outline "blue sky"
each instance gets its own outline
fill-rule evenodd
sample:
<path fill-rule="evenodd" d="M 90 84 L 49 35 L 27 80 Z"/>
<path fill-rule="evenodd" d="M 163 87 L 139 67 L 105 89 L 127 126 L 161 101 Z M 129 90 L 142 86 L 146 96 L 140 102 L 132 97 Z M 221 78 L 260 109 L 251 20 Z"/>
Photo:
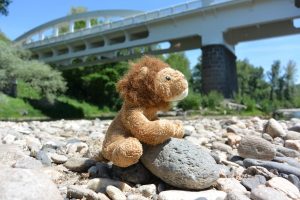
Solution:
<path fill-rule="evenodd" d="M 9 7 L 9 15 L 6 17 L 0 15 L 0 28 L 10 39 L 14 39 L 23 33 L 41 24 L 66 15 L 69 11 L 71 7 L 82 6 L 86 7 L 89 11 L 105 9 L 132 9 L 145 11 L 149 11 L 167 7 L 177 4 L 188 2 L 187 0 L 153 0 L 149 1 L 133 0 L 111 0 L 107 1 L 93 0 L 13 0 L 12 4 Z M 297 65 L 296 83 L 300 83 L 300 34 L 297 35 L 280 37 L 252 42 L 247 42 L 241 43 L 235 46 L 236 54 L 238 59 L 243 59 L 247 58 L 252 65 L 264 67 L 265 72 L 269 70 L 272 63 L 276 59 L 280 60 L 283 66 L 287 65 L 288 60 L 294 60 Z M 186 53 L 193 67 L 196 63 L 198 58 L 201 54 L 201 50 L 186 51 Z"/>

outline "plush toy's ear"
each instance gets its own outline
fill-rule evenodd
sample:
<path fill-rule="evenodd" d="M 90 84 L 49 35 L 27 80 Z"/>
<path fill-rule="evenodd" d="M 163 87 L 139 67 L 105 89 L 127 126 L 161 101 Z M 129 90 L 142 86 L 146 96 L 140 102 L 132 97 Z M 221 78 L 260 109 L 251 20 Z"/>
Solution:
<path fill-rule="evenodd" d="M 140 70 L 140 74 L 142 77 L 146 76 L 148 72 L 148 68 L 146 67 L 142 67 Z"/>

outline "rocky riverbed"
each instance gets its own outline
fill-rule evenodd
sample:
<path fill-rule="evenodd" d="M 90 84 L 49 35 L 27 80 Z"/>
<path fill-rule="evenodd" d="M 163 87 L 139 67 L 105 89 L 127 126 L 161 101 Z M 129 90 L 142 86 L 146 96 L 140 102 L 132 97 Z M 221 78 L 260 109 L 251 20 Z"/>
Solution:
<path fill-rule="evenodd" d="M 145 152 L 141 162 L 128 168 L 119 168 L 104 160 L 99 153 L 105 133 L 111 121 L 107 120 L 82 120 L 70 121 L 64 120 L 45 122 L 34 121 L 30 122 L 0 122 L 0 200 L 20 200 L 24 199 L 59 200 L 63 199 L 114 200 L 144 200 L 148 199 L 159 200 L 269 200 L 300 200 L 300 119 L 292 119 L 288 121 L 277 121 L 273 119 L 263 119 L 256 117 L 241 119 L 234 117 L 219 119 L 199 117 L 191 120 L 184 119 L 185 135 L 184 139 L 173 139 L 164 144 L 154 148 L 145 146 Z"/>

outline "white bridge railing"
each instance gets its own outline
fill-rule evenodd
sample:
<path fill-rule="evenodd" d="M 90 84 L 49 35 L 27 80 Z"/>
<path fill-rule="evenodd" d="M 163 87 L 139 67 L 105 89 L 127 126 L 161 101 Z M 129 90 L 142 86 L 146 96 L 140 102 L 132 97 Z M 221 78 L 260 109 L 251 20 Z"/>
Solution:
<path fill-rule="evenodd" d="M 207 8 L 213 5 L 219 4 L 234 0 L 196 0 L 193 1 L 177 5 L 166 8 L 144 13 L 133 16 L 128 17 L 118 20 L 92 26 L 87 26 L 85 29 L 75 30 L 75 32 L 67 32 L 63 34 L 53 34 L 52 36 L 44 37 L 36 41 L 32 40 L 33 35 L 42 34 L 43 30 L 38 30 L 34 33 L 29 36 L 24 37 L 20 36 L 19 41 L 21 41 L 23 46 L 27 48 L 32 48 L 57 42 L 63 41 L 67 39 L 77 38 L 78 37 L 87 35 L 106 31 L 116 29 L 127 26 L 135 25 L 158 19 L 159 19 L 173 15 L 179 14 L 201 8 Z M 48 28 L 50 28 L 56 26 L 56 24 L 51 24 Z M 75 23 L 75 22 L 66 21 L 66 22 Z M 46 30 L 47 28 L 43 28 Z"/>

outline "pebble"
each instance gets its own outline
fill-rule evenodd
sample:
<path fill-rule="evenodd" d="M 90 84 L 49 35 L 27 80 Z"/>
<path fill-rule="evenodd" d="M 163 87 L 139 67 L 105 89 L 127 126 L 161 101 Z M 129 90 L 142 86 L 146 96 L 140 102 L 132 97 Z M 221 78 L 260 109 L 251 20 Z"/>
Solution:
<path fill-rule="evenodd" d="M 244 172 L 244 174 L 247 174 L 253 176 L 257 175 L 261 175 L 265 177 L 267 180 L 272 178 L 276 176 L 276 175 L 270 172 L 265 168 L 260 166 L 251 166 L 247 168 Z"/>
<path fill-rule="evenodd" d="M 81 186 L 75 185 L 69 185 L 67 189 L 67 197 L 70 198 L 81 199 L 85 198 L 91 200 L 110 200 L 105 194 L 101 193 L 97 193 L 89 189 L 85 188 Z"/>
<path fill-rule="evenodd" d="M 106 192 L 111 199 L 114 200 L 126 200 L 126 197 L 124 193 L 123 195 L 123 192 L 116 187 L 111 185 L 109 185 L 108 187 L 107 185 Z"/>
<path fill-rule="evenodd" d="M 279 137 L 285 137 L 287 133 L 285 131 L 279 122 L 276 121 L 276 120 L 272 118 L 266 123 L 264 131 L 270 135 L 270 136 L 274 138 Z"/>
<path fill-rule="evenodd" d="M 169 174 L 178 190 L 165 198 L 172 199 L 214 199 L 241 200 L 260 199 L 252 196 L 258 188 L 263 192 L 261 199 L 293 199 L 285 193 L 297 194 L 294 189 L 299 187 L 300 154 L 296 143 L 299 138 L 299 128 L 300 120 L 293 119 L 288 121 L 275 122 L 284 133 L 276 134 L 269 132 L 264 124 L 269 121 L 258 117 L 241 119 L 237 117 L 226 119 L 201 117 L 192 119 L 184 119 L 185 138 L 181 139 L 170 148 L 166 145 L 170 154 L 164 154 L 167 168 L 161 171 L 165 174 Z M 112 120 L 97 120 L 71 120 L 15 122 L 0 122 L 0 174 L 7 169 L 21 171 L 17 173 L 25 175 L 17 179 L 22 183 L 26 180 L 41 179 L 34 183 L 26 182 L 22 192 L 27 195 L 33 195 L 29 192 L 33 186 L 33 191 L 39 189 L 40 199 L 45 199 L 44 193 L 51 199 L 56 199 L 50 195 L 58 194 L 59 199 L 69 200 L 74 199 L 107 200 L 111 198 L 105 195 L 108 186 L 113 186 L 119 189 L 119 193 L 126 196 L 127 200 L 144 200 L 148 199 L 159 200 L 170 191 L 174 191 L 175 187 L 154 176 L 142 163 L 126 168 L 118 168 L 99 156 L 106 131 Z M 256 160 L 253 166 L 248 166 L 249 158 L 244 159 L 238 156 L 238 149 L 242 138 L 254 136 L 260 140 L 267 141 L 273 146 L 276 154 L 272 161 L 262 160 Z M 284 177 L 289 184 L 284 184 L 286 188 L 278 186 L 286 191 L 286 193 L 273 188 L 266 181 L 270 181 L 276 177 Z M 176 172 L 185 172 L 186 179 L 195 185 L 200 183 L 203 188 L 199 189 L 191 189 L 178 184 L 186 181 Z M 193 147 L 198 149 L 205 154 L 211 154 L 199 162 Z M 210 188 L 203 191 L 184 191 L 185 189 L 192 190 L 203 190 L 205 185 Z M 13 194 L 19 194 L 20 190 L 14 187 Z M 46 187 L 42 184 L 44 177 L 48 182 Z M 203 178 L 198 181 L 197 176 L 202 173 Z M 1 185 L 9 186 L 1 183 L 6 180 L 0 178 Z M 291 145 L 291 141 L 295 143 L 293 148 Z M 269 189 L 274 193 L 268 194 Z M 182 153 L 182 156 L 173 156 Z M 52 186 L 56 188 L 52 191 Z M 250 191 L 245 191 L 245 187 Z"/>
<path fill-rule="evenodd" d="M 156 146 L 147 146 L 144 151 L 144 153 L 141 160 L 145 167 L 149 169 L 152 173 L 167 183 L 176 187 L 188 189 L 203 189 L 208 187 L 212 185 L 215 180 L 219 177 L 219 169 L 215 161 L 207 151 L 206 149 L 197 146 L 185 140 L 173 138 L 164 143 Z"/>
<path fill-rule="evenodd" d="M 15 164 L 12 165 L 12 167 L 16 168 L 33 169 L 39 169 L 43 167 L 42 163 L 40 161 L 28 156 L 29 157 L 20 158 L 22 159 L 17 160 Z"/>
<path fill-rule="evenodd" d="M 286 140 L 285 143 L 285 147 L 293 149 L 297 151 L 300 151 L 300 140 Z"/>
<path fill-rule="evenodd" d="M 260 175 L 255 175 L 255 176 L 247 178 L 243 178 L 241 181 L 241 184 L 247 189 L 251 191 L 253 189 L 257 187 L 257 186 L 262 184 L 263 186 L 266 182 L 266 178 L 264 176 Z"/>
<path fill-rule="evenodd" d="M 228 141 L 227 139 L 228 144 L 232 147 L 234 147 L 239 144 L 240 144 L 241 138 L 241 136 L 230 132 L 229 132 L 226 134 L 227 136 Z"/>
<path fill-rule="evenodd" d="M 105 178 L 95 178 L 90 180 L 89 180 L 87 184 L 87 188 L 88 188 L 96 192 L 105 192 L 107 186 L 111 185 L 116 187 L 123 191 L 130 191 L 132 188 L 127 184 L 123 182 L 111 179 Z"/>
<path fill-rule="evenodd" d="M 238 152 L 240 156 L 246 158 L 250 158 L 266 160 L 271 160 L 275 157 L 276 153 L 275 149 L 271 143 L 261 138 L 253 136 L 244 136 L 242 139 L 238 148 Z"/>
<path fill-rule="evenodd" d="M 148 185 L 143 185 L 137 188 L 137 191 L 143 195 L 144 197 L 148 197 L 150 198 L 154 196 L 155 194 L 156 196 L 156 186 L 154 184 L 150 184 Z"/>
<path fill-rule="evenodd" d="M 292 183 L 300 190 L 300 181 L 298 177 L 292 174 L 289 174 L 287 179 Z"/>
<path fill-rule="evenodd" d="M 279 173 L 292 174 L 296 175 L 296 176 L 300 177 L 300 169 L 283 163 L 280 163 L 271 161 L 267 161 L 251 159 L 245 159 L 243 162 L 245 167 L 255 166 L 259 166 L 264 167 L 267 169 L 276 169 Z"/>
<path fill-rule="evenodd" d="M 44 174 L 38 171 L 29 169 L 11 168 L 1 168 L 0 173 L 0 199 L 7 200 L 33 199 L 54 200 L 64 200 L 60 193 L 55 184 Z"/>
<path fill-rule="evenodd" d="M 230 147 L 230 146 L 220 142 L 213 142 L 212 147 L 213 149 L 217 149 L 221 151 L 228 152 L 226 153 L 232 154 L 232 147 Z"/>
<path fill-rule="evenodd" d="M 299 200 L 300 198 L 300 193 L 297 187 L 294 185 L 289 181 L 283 178 L 279 177 L 275 177 L 267 181 L 266 185 L 271 187 L 286 194 L 289 197 L 295 200 Z"/>
<path fill-rule="evenodd" d="M 277 154 L 278 152 L 280 153 L 284 156 L 291 157 L 295 157 L 293 158 L 297 157 L 300 157 L 300 152 L 297 151 L 292 149 L 280 146 L 277 145 L 276 148 Z"/>
<path fill-rule="evenodd" d="M 295 125 L 297 126 L 293 126 L 288 129 L 288 130 L 293 131 L 300 133 L 300 125 Z"/>
<path fill-rule="evenodd" d="M 246 188 L 242 185 L 241 185 L 239 181 L 234 178 L 219 178 L 217 181 L 217 188 L 225 192 L 237 191 L 241 193 L 245 193 L 247 192 Z"/>
<path fill-rule="evenodd" d="M 226 197 L 225 200 L 250 200 L 250 198 L 246 195 L 238 192 L 230 191 L 232 192 L 228 192 Z"/>
<path fill-rule="evenodd" d="M 94 178 L 110 178 L 111 170 L 112 166 L 106 163 L 97 162 L 95 166 L 93 166 L 88 169 L 89 177 Z"/>
<path fill-rule="evenodd" d="M 55 153 L 51 153 L 50 156 L 51 160 L 55 163 L 57 164 L 61 164 L 65 163 L 68 159 L 69 158 L 63 155 L 60 155 Z"/>
<path fill-rule="evenodd" d="M 0 144 L 0 162 L 2 165 L 11 166 L 14 164 L 19 160 L 24 158 L 28 156 L 23 152 L 21 148 L 20 149 L 17 145 L 5 144 Z"/>
<path fill-rule="evenodd" d="M 111 170 L 112 172 L 112 177 L 116 179 L 121 179 L 119 180 L 126 181 L 131 183 L 140 184 L 146 184 L 150 183 L 153 178 L 154 178 L 150 171 L 147 169 L 146 169 L 140 162 L 136 164 L 128 167 L 127 168 L 123 168 L 113 165 Z"/>
<path fill-rule="evenodd" d="M 224 200 L 226 196 L 226 193 L 222 191 L 212 190 L 208 190 L 197 192 L 186 191 L 174 190 L 167 190 L 169 191 L 164 191 L 160 193 L 159 192 L 158 200 L 197 200 L 195 199 L 200 200 Z"/>
<path fill-rule="evenodd" d="M 68 161 L 64 163 L 64 166 L 70 170 L 72 171 L 79 172 L 87 172 L 90 167 L 96 164 L 96 161 L 92 159 L 86 158 L 77 158 L 73 157 L 73 158 L 68 159 Z"/>
<path fill-rule="evenodd" d="M 286 136 L 285 137 L 286 140 L 300 140 L 300 132 L 292 131 L 288 131 Z"/>
<path fill-rule="evenodd" d="M 150 199 L 143 196 L 140 194 L 130 194 L 127 196 L 127 200 L 148 200 Z"/>
<path fill-rule="evenodd" d="M 14 140 L 15 142 L 16 136 L 10 134 L 6 134 L 8 135 L 4 136 L 4 138 L 2 138 L 3 144 L 13 144 Z"/>
<path fill-rule="evenodd" d="M 289 157 L 276 157 L 272 160 L 275 161 L 288 164 L 289 165 L 296 167 L 300 169 L 300 163 L 297 159 Z"/>
<path fill-rule="evenodd" d="M 51 160 L 45 151 L 41 150 L 39 151 L 38 151 L 36 155 L 36 159 L 40 160 L 41 161 L 43 165 L 47 166 L 51 166 Z"/>
<path fill-rule="evenodd" d="M 250 196 L 251 199 L 254 200 L 292 200 L 286 196 L 284 193 L 275 189 L 271 187 L 267 187 L 264 185 L 259 185 L 259 186 L 252 190 Z"/>

